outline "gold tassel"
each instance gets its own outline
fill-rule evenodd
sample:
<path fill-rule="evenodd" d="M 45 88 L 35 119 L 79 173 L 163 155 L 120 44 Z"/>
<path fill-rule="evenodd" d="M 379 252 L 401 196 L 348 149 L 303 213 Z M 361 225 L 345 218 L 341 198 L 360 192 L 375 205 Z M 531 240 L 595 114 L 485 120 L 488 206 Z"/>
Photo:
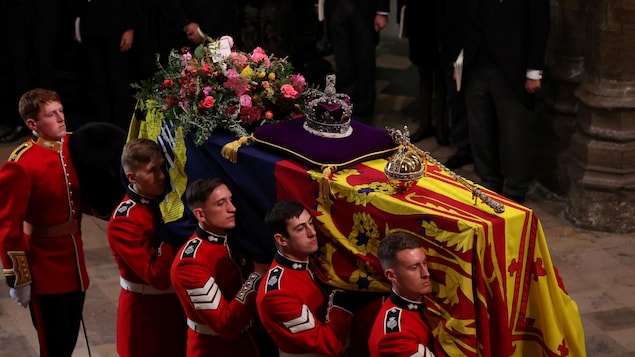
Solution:
<path fill-rule="evenodd" d="M 249 136 L 244 136 L 236 140 L 228 143 L 223 146 L 221 150 L 221 154 L 224 158 L 233 163 L 237 163 L 238 149 L 244 144 L 248 142 Z"/>
<path fill-rule="evenodd" d="M 322 175 L 319 179 L 319 189 L 318 202 L 321 203 L 325 210 L 325 212 L 330 212 L 330 208 L 332 204 L 330 188 L 330 176 L 332 172 L 337 169 L 332 166 L 327 166 L 322 170 Z"/>

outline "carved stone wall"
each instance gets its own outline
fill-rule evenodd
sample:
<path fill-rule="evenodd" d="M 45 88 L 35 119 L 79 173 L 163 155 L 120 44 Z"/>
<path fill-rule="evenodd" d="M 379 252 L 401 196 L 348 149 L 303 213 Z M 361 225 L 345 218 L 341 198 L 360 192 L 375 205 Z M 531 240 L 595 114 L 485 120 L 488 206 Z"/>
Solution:
<path fill-rule="evenodd" d="M 589 45 L 585 63 L 586 76 L 575 92 L 580 104 L 577 116 L 577 124 L 569 146 L 571 157 L 568 172 L 570 185 L 567 196 L 568 200 L 567 214 L 571 221 L 585 228 L 618 232 L 635 232 L 635 1 L 629 0 L 588 0 L 590 22 L 587 40 Z"/>
<path fill-rule="evenodd" d="M 587 10 L 586 4 L 587 0 L 551 0 L 550 4 L 551 12 L 551 24 L 549 41 L 547 48 L 546 69 L 544 74 L 543 91 L 538 94 L 539 131 L 538 154 L 538 181 L 555 193 L 561 196 L 566 196 L 569 188 L 568 163 L 571 159 L 571 154 L 569 148 L 571 137 L 575 130 L 579 105 L 578 99 L 574 94 L 576 87 L 581 83 L 585 76 L 584 65 L 584 57 L 587 51 L 588 42 L 586 38 L 587 28 L 586 24 Z"/>

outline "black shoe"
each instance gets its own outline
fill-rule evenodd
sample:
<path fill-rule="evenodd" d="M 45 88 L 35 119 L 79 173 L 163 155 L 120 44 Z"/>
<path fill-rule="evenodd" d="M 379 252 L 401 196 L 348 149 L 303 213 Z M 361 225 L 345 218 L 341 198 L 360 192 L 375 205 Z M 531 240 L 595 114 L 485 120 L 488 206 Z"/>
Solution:
<path fill-rule="evenodd" d="M 0 137 L 0 143 L 11 143 L 16 141 L 26 136 L 30 133 L 30 130 L 24 125 L 18 125 Z"/>
<path fill-rule="evenodd" d="M 473 158 L 470 154 L 462 153 L 456 153 L 447 160 L 444 164 L 448 169 L 453 170 L 458 169 L 469 164 L 475 163 Z"/>

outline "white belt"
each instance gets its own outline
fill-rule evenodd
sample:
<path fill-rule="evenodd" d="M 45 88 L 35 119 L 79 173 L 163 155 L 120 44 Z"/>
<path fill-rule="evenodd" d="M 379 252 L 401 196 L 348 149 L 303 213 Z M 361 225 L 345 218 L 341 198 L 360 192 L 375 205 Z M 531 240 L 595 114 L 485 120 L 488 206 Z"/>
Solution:
<path fill-rule="evenodd" d="M 325 356 L 315 353 L 304 353 L 298 354 L 290 353 L 279 350 L 279 357 L 323 357 Z"/>
<path fill-rule="evenodd" d="M 162 290 L 158 289 L 146 284 L 139 283 L 135 283 L 128 281 L 122 277 L 120 277 L 120 286 L 124 289 L 131 292 L 147 295 L 153 295 L 172 294 L 176 293 L 175 292 L 172 286 L 166 290 Z"/>
<path fill-rule="evenodd" d="M 194 331 L 200 334 L 216 336 L 217 334 L 208 326 L 191 320 L 191 319 L 187 318 L 187 326 Z"/>

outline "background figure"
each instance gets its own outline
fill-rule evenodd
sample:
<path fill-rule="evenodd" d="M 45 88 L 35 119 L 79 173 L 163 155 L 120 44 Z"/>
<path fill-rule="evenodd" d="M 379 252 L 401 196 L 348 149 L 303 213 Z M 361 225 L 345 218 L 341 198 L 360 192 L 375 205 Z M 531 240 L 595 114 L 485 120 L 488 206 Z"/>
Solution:
<path fill-rule="evenodd" d="M 70 136 L 66 131 L 64 112 L 59 95 L 53 91 L 38 88 L 25 93 L 19 101 L 19 110 L 25 125 L 36 134 L 17 148 L 0 168 L 0 196 L 4 200 L 0 210 L 0 256 L 2 260 L 6 282 L 11 289 L 9 294 L 21 306 L 30 308 L 31 318 L 37 331 L 41 356 L 71 357 L 76 344 L 86 292 L 89 285 L 89 280 L 85 262 L 81 230 L 82 204 L 79 182 L 71 157 L 68 143 Z"/>
<path fill-rule="evenodd" d="M 431 0 L 427 1 L 415 0 L 399 0 L 398 6 L 405 5 L 404 28 L 408 38 L 409 48 L 409 57 L 411 61 L 418 69 L 419 109 L 419 117 L 420 121 L 418 129 L 410 135 L 410 139 L 413 143 L 434 135 L 439 145 L 449 145 L 448 130 L 448 123 L 446 113 L 446 86 L 443 74 L 440 52 L 441 48 L 439 40 L 440 10 L 443 5 L 444 0 Z"/>
<path fill-rule="evenodd" d="M 325 76 L 332 71 L 332 66 L 321 54 L 318 48 L 318 43 L 324 34 L 324 24 L 317 19 L 314 0 L 250 0 L 242 7 L 241 28 L 241 39 L 246 50 L 250 51 L 259 46 L 277 57 L 287 57 L 292 64 L 296 73 L 302 73 L 308 83 L 324 88 Z"/>
<path fill-rule="evenodd" d="M 530 184 L 534 177 L 534 156 L 533 152 L 534 118 L 533 112 L 535 91 L 540 88 L 549 26 L 549 0 L 516 0 L 512 1 L 481 0 L 477 1 L 466 1 L 465 56 L 464 76 L 470 135 L 475 163 L 475 170 L 484 186 L 522 204 Z"/>
<path fill-rule="evenodd" d="M 75 33 L 75 40 L 83 45 L 89 68 L 91 83 L 90 87 L 98 121 L 112 123 L 127 131 L 134 107 L 134 99 L 130 84 L 132 80 L 131 71 L 133 67 L 130 53 L 135 37 L 135 27 L 138 21 L 138 5 L 136 0 L 76 0 L 77 19 L 79 26 Z"/>
<path fill-rule="evenodd" d="M 445 0 L 437 4 L 439 8 L 439 27 L 440 57 L 443 76 L 447 91 L 450 137 L 452 144 L 456 147 L 456 151 L 443 165 L 452 170 L 460 168 L 473 162 L 471 146 L 469 135 L 469 126 L 465 101 L 464 86 L 457 92 L 457 85 L 454 75 L 454 65 L 464 45 L 465 0 Z"/>
<path fill-rule="evenodd" d="M 325 0 L 325 14 L 326 28 L 332 45 L 335 61 L 338 92 L 348 94 L 353 102 L 353 119 L 369 124 L 373 123 L 376 94 L 375 76 L 376 64 L 375 48 L 379 40 L 379 33 L 388 23 L 389 0 Z"/>
<path fill-rule="evenodd" d="M 17 103 L 21 95 L 29 90 L 37 87 L 58 90 L 56 80 L 56 61 L 58 57 L 58 38 L 60 14 L 59 0 L 13 0 L 11 1 L 2 1 L 3 25 L 7 38 L 8 56 L 15 90 L 12 94 L 12 103 Z M 12 114 L 7 124 L 11 127 L 10 131 L 0 137 L 0 143 L 7 143 L 16 141 L 30 132 L 20 117 L 17 111 L 17 105 L 13 104 L 16 109 Z"/>
<path fill-rule="evenodd" d="M 157 20 L 158 45 L 162 63 L 166 62 L 168 55 L 172 49 L 179 51 L 184 47 L 190 47 L 192 50 L 205 40 L 204 35 L 216 39 L 224 35 L 232 36 L 236 46 L 240 49 L 240 41 L 238 21 L 239 2 L 222 0 L 159 0 L 160 8 Z"/>

